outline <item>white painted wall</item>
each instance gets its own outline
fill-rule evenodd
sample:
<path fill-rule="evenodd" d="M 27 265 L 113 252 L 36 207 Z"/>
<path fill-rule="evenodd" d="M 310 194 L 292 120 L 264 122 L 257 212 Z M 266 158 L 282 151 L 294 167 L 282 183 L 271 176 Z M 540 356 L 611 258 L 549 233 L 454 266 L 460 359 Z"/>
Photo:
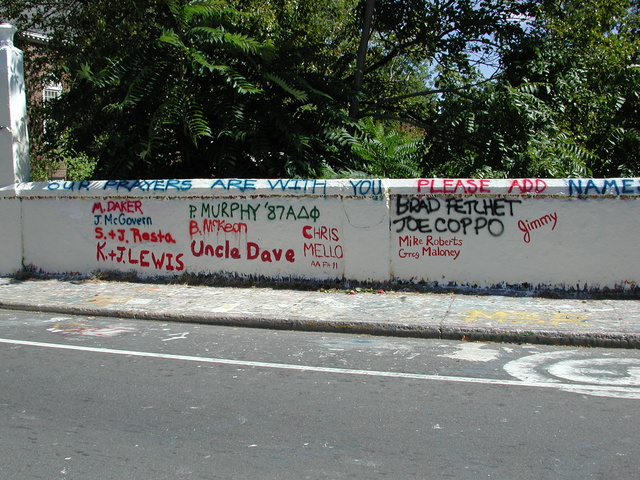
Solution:
<path fill-rule="evenodd" d="M 0 225 L 3 225 L 0 229 L 0 275 L 14 274 L 22 268 L 22 237 L 21 220 L 20 203 L 17 197 L 15 188 L 12 186 L 6 188 L 0 189 Z"/>
<path fill-rule="evenodd" d="M 640 282 L 635 245 L 640 232 L 640 179 L 508 180 L 409 179 L 405 180 L 286 180 L 225 179 L 221 180 L 180 180 L 30 183 L 0 190 L 0 217 L 3 221 L 0 272 L 9 275 L 22 265 L 53 273 L 79 272 L 85 275 L 97 270 L 134 271 L 144 276 L 221 273 L 245 277 L 262 276 L 277 279 L 346 279 L 364 281 L 407 281 L 487 288 L 497 286 L 563 288 L 631 290 Z"/>
<path fill-rule="evenodd" d="M 636 238 L 640 231 L 640 214 L 637 194 L 640 181 L 635 179 L 630 182 L 604 180 L 540 181 L 540 192 L 532 195 L 517 195 L 521 183 L 511 188 L 512 181 L 487 181 L 484 194 L 471 196 L 445 195 L 444 181 L 440 179 L 422 187 L 419 192 L 412 186 L 393 190 L 391 205 L 392 257 L 395 277 L 402 280 L 414 279 L 445 284 L 451 283 L 488 287 L 500 284 L 514 285 L 523 284 L 585 288 L 623 288 L 638 282 L 638 263 L 635 251 Z M 576 195 L 579 184 L 587 195 L 580 197 Z M 436 191 L 437 195 L 424 197 L 416 194 Z M 462 183 L 455 192 L 465 192 Z M 448 183 L 449 192 L 454 184 Z"/>

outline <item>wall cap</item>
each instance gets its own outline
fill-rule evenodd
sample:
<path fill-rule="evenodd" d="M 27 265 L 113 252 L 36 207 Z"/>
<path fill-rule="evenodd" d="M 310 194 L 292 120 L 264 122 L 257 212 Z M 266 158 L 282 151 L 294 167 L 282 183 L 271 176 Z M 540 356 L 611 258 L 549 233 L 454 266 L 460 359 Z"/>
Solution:
<path fill-rule="evenodd" d="M 313 197 L 330 196 L 375 198 L 399 195 L 428 196 L 478 196 L 555 197 L 640 197 L 640 178 L 622 178 L 596 179 L 590 178 L 556 179 L 527 178 L 513 179 L 457 179 L 435 178 L 403 179 L 245 179 L 229 178 L 225 179 L 188 179 L 64 181 L 20 183 L 16 187 L 18 196 L 23 197 L 173 197 L 251 197 L 258 196 Z M 0 188 L 1 195 L 5 188 Z"/>

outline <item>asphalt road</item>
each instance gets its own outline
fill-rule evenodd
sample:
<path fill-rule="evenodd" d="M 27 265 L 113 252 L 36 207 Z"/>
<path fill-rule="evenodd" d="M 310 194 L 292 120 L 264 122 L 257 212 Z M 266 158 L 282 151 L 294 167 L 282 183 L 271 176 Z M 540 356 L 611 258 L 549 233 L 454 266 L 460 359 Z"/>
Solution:
<path fill-rule="evenodd" d="M 202 325 L 45 315 L 0 310 L 0 479 L 285 479 L 482 479 L 628 479 L 640 477 L 640 351 L 475 343 L 219 327 Z"/>

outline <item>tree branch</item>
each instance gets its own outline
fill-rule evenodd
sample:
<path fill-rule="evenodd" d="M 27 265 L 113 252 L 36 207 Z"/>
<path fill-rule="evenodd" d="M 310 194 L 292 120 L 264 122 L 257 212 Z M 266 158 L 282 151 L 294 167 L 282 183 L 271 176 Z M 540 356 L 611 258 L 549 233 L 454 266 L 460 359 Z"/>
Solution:
<path fill-rule="evenodd" d="M 372 113 L 370 114 L 366 114 L 361 116 L 361 118 L 365 117 L 369 117 L 379 119 L 392 120 L 397 121 L 415 126 L 422 129 L 426 131 L 430 131 L 433 127 L 409 118 L 405 118 L 393 115 L 387 114 L 380 114 Z"/>
<path fill-rule="evenodd" d="M 467 85 L 457 88 L 451 88 L 427 90 L 386 98 L 373 103 L 367 106 L 363 111 L 363 113 L 370 111 L 374 108 L 396 102 L 411 98 L 447 93 L 454 93 L 464 98 L 473 99 L 471 96 L 463 94 L 462 91 L 466 89 L 476 87 L 494 80 L 492 78 L 488 78 L 474 84 Z"/>
<path fill-rule="evenodd" d="M 354 79 L 354 87 L 355 95 L 352 101 L 350 112 L 350 116 L 355 119 L 358 115 L 360 106 L 358 96 L 362 86 L 365 70 L 366 53 L 367 53 L 371 32 L 372 19 L 375 6 L 375 0 L 367 0 L 363 20 L 363 24 L 360 44 L 358 49 L 355 74 Z"/>

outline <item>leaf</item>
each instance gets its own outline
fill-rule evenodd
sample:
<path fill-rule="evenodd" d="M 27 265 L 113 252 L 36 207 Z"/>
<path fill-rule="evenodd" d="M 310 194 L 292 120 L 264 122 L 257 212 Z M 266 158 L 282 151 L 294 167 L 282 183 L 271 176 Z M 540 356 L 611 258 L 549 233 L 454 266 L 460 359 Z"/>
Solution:
<path fill-rule="evenodd" d="M 286 81 L 276 74 L 269 73 L 265 75 L 266 79 L 276 84 L 283 90 L 292 95 L 295 99 L 299 101 L 306 102 L 309 98 L 307 93 L 302 90 L 294 88 L 293 86 L 289 85 Z"/>

